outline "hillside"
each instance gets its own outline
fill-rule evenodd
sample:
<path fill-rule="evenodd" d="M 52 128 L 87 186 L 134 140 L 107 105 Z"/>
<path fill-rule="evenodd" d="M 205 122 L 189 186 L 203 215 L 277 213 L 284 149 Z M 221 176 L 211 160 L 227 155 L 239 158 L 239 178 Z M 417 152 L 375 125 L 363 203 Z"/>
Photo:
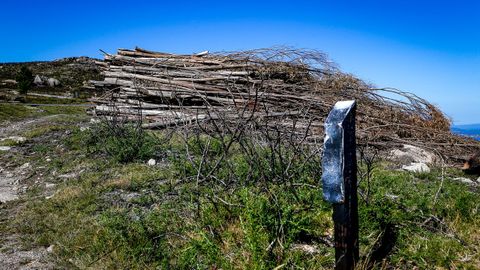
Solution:
<path fill-rule="evenodd" d="M 98 67 L 95 63 L 96 59 L 92 59 L 87 57 L 70 57 L 52 61 L 17 63 L 0 63 L 0 100 L 8 100 L 15 98 L 16 84 L 15 80 L 19 71 L 22 66 L 28 67 L 32 72 L 34 77 L 38 75 L 44 80 L 42 85 L 34 85 L 30 92 L 35 94 L 58 95 L 67 97 L 84 99 L 93 95 L 95 92 L 88 88 L 88 81 L 94 79 L 99 79 L 103 78 Z M 46 81 L 49 78 L 58 80 L 59 84 L 55 86 L 49 86 Z"/>
<path fill-rule="evenodd" d="M 108 94 L 103 88 L 94 91 L 83 83 L 88 80 L 106 81 L 91 59 L 82 63 L 86 69 L 78 68 L 75 58 L 58 62 L 27 63 L 35 74 L 58 78 L 63 86 L 49 90 L 62 97 L 76 88 L 89 93 L 73 99 L 37 96 L 34 101 L 50 105 L 0 102 L 0 262 L 4 268 L 39 269 L 332 269 L 334 262 L 332 207 L 322 199 L 321 173 L 322 126 L 315 128 L 311 142 L 276 126 L 277 120 L 234 120 L 222 118 L 148 130 L 140 128 L 144 120 L 135 116 L 130 123 L 121 113 L 95 117 L 84 103 L 95 93 Z M 447 150 L 438 144 L 438 151 L 431 145 L 422 149 L 414 145 L 415 126 L 407 125 L 402 128 L 382 128 L 382 133 L 359 133 L 358 159 L 360 239 L 360 269 L 477 269 L 480 265 L 480 212 L 480 177 L 461 172 L 456 163 L 446 164 L 439 153 Z M 275 77 L 273 87 L 288 80 L 290 86 L 308 90 L 292 72 L 290 77 Z M 362 99 L 359 116 L 361 129 L 369 128 L 368 109 L 368 99 Z M 473 141 L 442 132 L 445 136 L 431 137 L 454 140 L 472 153 L 477 145 L 467 146 Z M 189 100 L 188 106 L 198 106 L 198 112 L 206 108 L 188 92 L 184 99 L 176 92 L 175 100 L 169 98 L 168 102 Z M 344 81 L 326 80 L 334 87 L 365 85 L 350 75 Z M 20 64 L 2 64 L 2 80 L 11 78 Z M 148 96 L 143 108 L 163 107 L 165 100 Z M 366 144 L 370 135 L 376 135 L 374 143 L 394 137 L 396 144 Z M 330 92 L 331 96 L 341 100 L 350 97 L 350 92 Z M 408 166 L 420 162 L 428 169 L 412 171 Z M 32 93 L 46 93 L 47 87 L 35 87 Z M 395 111 L 397 119 L 420 120 L 403 117 L 402 111 Z M 2 90 L 12 97 L 14 87 Z M 281 105 L 290 107 L 291 101 L 282 100 Z M 98 95 L 94 102 L 104 99 L 105 95 Z M 296 116 L 288 115 L 283 124 Z M 330 105 L 322 107 L 327 114 Z"/>

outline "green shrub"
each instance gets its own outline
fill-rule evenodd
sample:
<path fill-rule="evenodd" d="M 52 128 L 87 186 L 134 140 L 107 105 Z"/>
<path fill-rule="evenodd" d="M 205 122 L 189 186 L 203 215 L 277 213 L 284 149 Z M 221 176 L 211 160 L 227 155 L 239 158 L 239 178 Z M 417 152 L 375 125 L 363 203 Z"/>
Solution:
<path fill-rule="evenodd" d="M 134 161 L 143 161 L 154 156 L 159 147 L 159 140 L 154 136 L 136 125 L 129 123 L 122 124 L 114 126 L 106 122 L 101 122 L 92 127 L 89 131 L 84 141 L 85 146 L 91 151 L 96 152 L 101 152 L 119 162 L 126 163 Z"/>

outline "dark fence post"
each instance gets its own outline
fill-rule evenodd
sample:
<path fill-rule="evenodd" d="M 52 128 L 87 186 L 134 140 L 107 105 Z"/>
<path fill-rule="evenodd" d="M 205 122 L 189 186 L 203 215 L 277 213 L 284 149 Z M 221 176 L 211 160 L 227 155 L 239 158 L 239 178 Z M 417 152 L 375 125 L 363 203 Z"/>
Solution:
<path fill-rule="evenodd" d="M 350 269 L 354 269 L 355 265 L 359 258 L 358 231 L 357 177 L 356 149 L 355 130 L 355 117 L 356 105 L 355 101 L 341 101 L 336 103 L 334 107 L 329 114 L 325 123 L 325 131 L 324 150 L 322 160 L 323 171 L 322 175 L 323 193 L 324 199 L 333 204 L 333 211 L 335 250 L 335 269 L 339 270 Z"/>

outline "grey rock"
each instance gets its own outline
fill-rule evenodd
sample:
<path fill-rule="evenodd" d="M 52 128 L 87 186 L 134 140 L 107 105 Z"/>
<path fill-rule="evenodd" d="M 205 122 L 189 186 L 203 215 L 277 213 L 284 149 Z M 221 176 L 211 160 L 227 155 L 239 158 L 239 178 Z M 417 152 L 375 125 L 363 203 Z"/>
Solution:
<path fill-rule="evenodd" d="M 60 85 L 60 81 L 54 78 L 48 78 L 47 81 L 47 85 L 51 87 L 59 86 Z"/>
<path fill-rule="evenodd" d="M 54 188 L 56 185 L 57 184 L 51 183 L 45 183 L 45 187 L 48 189 Z"/>
<path fill-rule="evenodd" d="M 44 83 L 43 79 L 38 75 L 36 75 L 33 82 L 35 84 L 38 86 L 43 85 Z"/>
<path fill-rule="evenodd" d="M 101 122 L 99 119 L 91 118 L 90 121 L 91 124 L 96 124 Z"/>
<path fill-rule="evenodd" d="M 411 163 L 419 163 L 432 164 L 437 160 L 436 155 L 430 152 L 415 146 L 406 144 L 401 148 L 390 151 L 389 159 L 393 161 L 403 165 L 407 165 Z"/>
<path fill-rule="evenodd" d="M 311 255 L 320 253 L 320 251 L 316 246 L 307 244 L 293 244 L 291 247 L 292 250 L 297 250 L 307 254 L 309 254 Z"/>
<path fill-rule="evenodd" d="M 21 166 L 18 168 L 22 170 L 29 168 L 30 167 L 30 163 L 26 162 L 28 163 L 25 163 Z"/>
<path fill-rule="evenodd" d="M 5 79 L 7 80 L 3 80 L 3 83 L 7 84 L 11 84 L 16 85 L 17 83 L 17 81 L 15 80 L 9 79 Z"/>
<path fill-rule="evenodd" d="M 147 164 L 150 166 L 152 166 L 156 165 L 156 160 L 155 159 L 152 159 L 148 160 Z"/>
<path fill-rule="evenodd" d="M 476 183 L 472 180 L 468 178 L 462 177 L 455 177 L 457 178 L 453 178 L 452 180 L 460 182 L 471 185 L 475 184 Z"/>
<path fill-rule="evenodd" d="M 20 170 L 24 170 L 29 168 L 30 167 L 30 163 L 26 162 L 28 163 L 24 163 L 22 166 L 18 167 Z"/>
<path fill-rule="evenodd" d="M 0 151 L 7 151 L 11 150 L 11 147 L 7 146 L 0 146 Z"/>
<path fill-rule="evenodd" d="M 18 144 L 18 143 L 22 143 L 26 141 L 26 138 L 21 136 L 11 136 L 9 137 L 0 139 L 0 141 L 10 140 L 13 141 Z"/>
<path fill-rule="evenodd" d="M 389 199 L 394 200 L 396 200 L 400 197 L 398 195 L 390 194 L 385 194 L 385 196 Z"/>
<path fill-rule="evenodd" d="M 424 163 L 411 163 L 410 165 L 406 165 L 402 166 L 402 169 L 407 171 L 414 172 L 418 172 L 418 173 L 422 172 L 426 172 L 426 173 L 430 172 L 430 168 Z"/>
<path fill-rule="evenodd" d="M 58 179 L 59 178 L 69 179 L 77 177 L 78 174 L 74 172 L 66 174 L 58 175 Z"/>

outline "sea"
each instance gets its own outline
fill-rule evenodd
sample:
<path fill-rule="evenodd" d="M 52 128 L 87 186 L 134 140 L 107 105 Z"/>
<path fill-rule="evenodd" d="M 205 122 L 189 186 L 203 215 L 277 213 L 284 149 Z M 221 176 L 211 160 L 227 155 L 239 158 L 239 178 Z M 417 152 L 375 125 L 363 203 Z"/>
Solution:
<path fill-rule="evenodd" d="M 471 137 L 475 139 L 480 141 L 480 124 L 471 124 L 469 125 L 454 125 L 451 130 L 452 130 L 452 132 L 457 134 L 466 136 Z"/>

